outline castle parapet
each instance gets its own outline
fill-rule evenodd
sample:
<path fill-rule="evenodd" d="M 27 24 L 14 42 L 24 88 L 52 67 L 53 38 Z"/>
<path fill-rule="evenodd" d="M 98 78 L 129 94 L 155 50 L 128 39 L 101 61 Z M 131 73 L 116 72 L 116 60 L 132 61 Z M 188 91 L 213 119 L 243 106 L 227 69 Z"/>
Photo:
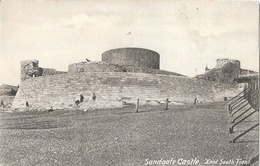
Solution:
<path fill-rule="evenodd" d="M 38 66 L 39 62 L 38 60 L 28 60 L 26 61 L 21 61 L 21 82 L 27 79 L 35 77 L 50 75 L 52 75 L 66 73 L 66 72 L 61 71 L 57 71 L 54 69 L 46 68 L 42 68 Z"/>

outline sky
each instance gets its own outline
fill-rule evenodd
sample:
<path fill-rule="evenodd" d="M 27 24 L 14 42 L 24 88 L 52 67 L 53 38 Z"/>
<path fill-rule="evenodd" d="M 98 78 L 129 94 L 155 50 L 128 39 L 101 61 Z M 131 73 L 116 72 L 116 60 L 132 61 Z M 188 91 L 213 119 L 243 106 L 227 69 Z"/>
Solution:
<path fill-rule="evenodd" d="M 16 85 L 20 83 L 20 62 L 26 60 L 35 59 L 39 60 L 39 67 L 52 68 L 63 71 L 67 71 L 69 64 L 81 62 L 86 58 L 92 61 L 101 61 L 101 54 L 110 49 L 125 47 L 139 47 L 154 50 L 160 54 L 160 68 L 164 70 L 175 72 L 192 77 L 196 75 L 204 72 L 206 65 L 210 68 L 215 68 L 217 58 L 227 58 L 240 60 L 242 68 L 259 71 L 259 7 L 257 1 L 233 1 L 201 0 L 129 0 L 125 1 L 119 0 L 87 0 L 89 1 L 78 0 L 1 0 L 1 18 L 0 27 L 1 31 L 0 60 L 0 85 L 5 84 Z"/>

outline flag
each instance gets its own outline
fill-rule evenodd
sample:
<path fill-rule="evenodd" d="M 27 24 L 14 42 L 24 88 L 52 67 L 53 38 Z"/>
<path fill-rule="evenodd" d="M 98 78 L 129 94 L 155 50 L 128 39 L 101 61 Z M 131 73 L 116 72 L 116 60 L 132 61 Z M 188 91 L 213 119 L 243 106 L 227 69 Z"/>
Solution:
<path fill-rule="evenodd" d="M 131 35 L 131 31 L 126 34 L 127 35 Z"/>

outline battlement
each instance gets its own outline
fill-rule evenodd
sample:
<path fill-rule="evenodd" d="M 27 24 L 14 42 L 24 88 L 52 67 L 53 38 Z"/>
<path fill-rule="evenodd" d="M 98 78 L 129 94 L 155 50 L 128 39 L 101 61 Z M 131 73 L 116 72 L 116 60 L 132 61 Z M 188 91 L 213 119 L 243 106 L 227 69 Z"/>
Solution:
<path fill-rule="evenodd" d="M 68 68 L 68 73 L 72 73 L 87 72 L 124 72 L 123 66 L 110 64 L 106 62 L 95 62 L 89 61 L 91 62 L 82 62 L 78 63 L 70 64 Z"/>
<path fill-rule="evenodd" d="M 42 68 L 37 65 L 39 65 L 39 61 L 37 60 L 28 60 L 26 61 L 21 61 L 21 82 L 27 79 L 41 76 L 50 75 L 54 75 L 56 74 L 67 73 L 62 71 L 57 71 L 54 69 L 46 68 Z"/>

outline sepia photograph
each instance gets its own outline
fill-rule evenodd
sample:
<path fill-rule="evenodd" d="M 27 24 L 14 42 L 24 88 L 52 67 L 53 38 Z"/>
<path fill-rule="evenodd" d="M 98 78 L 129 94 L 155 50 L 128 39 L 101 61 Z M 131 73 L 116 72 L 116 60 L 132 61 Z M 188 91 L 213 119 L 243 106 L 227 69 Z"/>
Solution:
<path fill-rule="evenodd" d="M 0 34 L 1 38 L 0 51 L 0 166 L 161 166 L 259 166 L 259 49 L 260 1 L 251 0 L 0 0 Z"/>

